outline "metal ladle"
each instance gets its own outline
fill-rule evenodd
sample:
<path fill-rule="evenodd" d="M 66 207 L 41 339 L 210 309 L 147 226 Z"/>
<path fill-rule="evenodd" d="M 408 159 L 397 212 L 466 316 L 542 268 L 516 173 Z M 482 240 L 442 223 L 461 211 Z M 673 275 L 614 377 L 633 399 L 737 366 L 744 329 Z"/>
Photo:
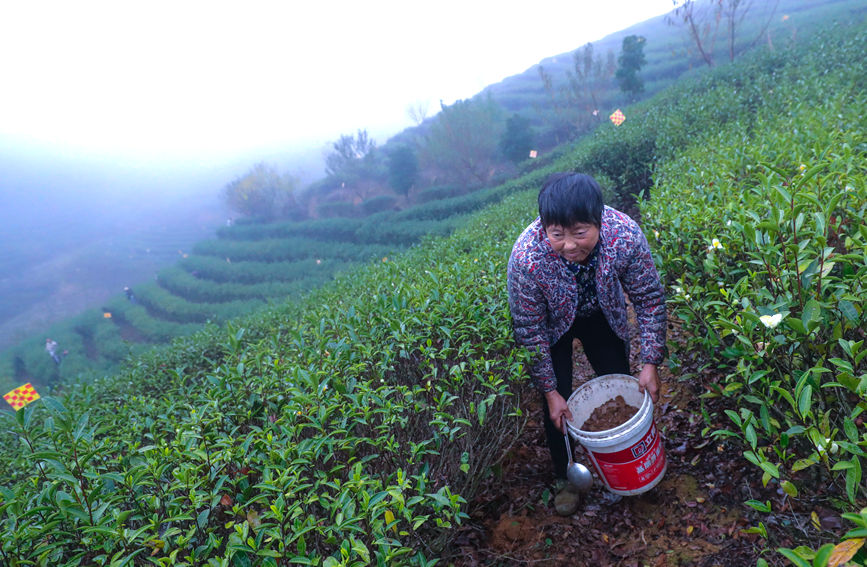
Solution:
<path fill-rule="evenodd" d="M 574 461 L 568 433 L 565 423 L 565 418 L 561 418 L 563 421 L 563 427 L 567 453 L 569 458 L 569 462 L 567 466 L 567 480 L 579 490 L 583 492 L 589 490 L 593 484 L 592 474 L 588 468 L 581 464 Z"/>

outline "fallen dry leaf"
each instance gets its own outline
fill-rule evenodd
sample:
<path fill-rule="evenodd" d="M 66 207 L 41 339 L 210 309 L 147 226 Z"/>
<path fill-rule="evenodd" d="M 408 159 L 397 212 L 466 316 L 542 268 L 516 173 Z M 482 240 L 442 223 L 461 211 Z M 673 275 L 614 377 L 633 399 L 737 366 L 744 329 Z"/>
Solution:
<path fill-rule="evenodd" d="M 828 560 L 827 567 L 841 567 L 853 557 L 863 545 L 865 540 L 864 538 L 856 538 L 843 541 L 835 546 Z"/>

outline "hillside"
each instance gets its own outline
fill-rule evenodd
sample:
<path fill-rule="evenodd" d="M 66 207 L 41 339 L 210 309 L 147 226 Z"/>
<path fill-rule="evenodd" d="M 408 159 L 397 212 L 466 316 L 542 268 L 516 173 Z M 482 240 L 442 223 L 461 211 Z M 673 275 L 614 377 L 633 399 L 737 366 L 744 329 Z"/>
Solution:
<path fill-rule="evenodd" d="M 372 258 L 384 258 L 417 242 L 425 234 L 448 234 L 467 213 L 497 201 L 516 188 L 495 189 L 497 182 L 530 171 L 546 172 L 562 150 L 550 147 L 563 132 L 545 134 L 540 124 L 537 139 L 542 157 L 502 169 L 485 190 L 470 184 L 439 185 L 418 190 L 402 212 L 393 211 L 399 200 L 394 194 L 379 194 L 359 203 L 332 200 L 321 203 L 322 214 L 337 218 L 281 223 L 260 227 L 246 224 L 219 231 L 217 240 L 192 243 L 203 235 L 201 223 L 169 222 L 155 234 L 127 230 L 122 237 L 90 243 L 74 255 L 55 258 L 38 268 L 20 272 L 0 282 L 4 322 L 0 329 L 0 341 L 15 339 L 16 345 L 0 352 L 0 387 L 28 381 L 45 388 L 64 380 L 115 372 L 127 357 L 196 331 L 205 323 L 221 324 L 235 316 L 262 308 L 266 303 L 297 297 Z M 597 54 L 618 50 L 623 36 L 637 32 L 647 37 L 646 96 L 674 82 L 679 75 L 703 71 L 680 31 L 659 17 L 593 43 Z M 799 42 L 816 26 L 864 8 L 858 2 L 839 0 L 818 5 L 800 0 L 791 0 L 778 7 L 783 16 L 773 18 L 769 34 L 778 48 Z M 546 93 L 535 67 L 486 89 L 501 107 L 543 119 L 538 110 L 553 104 L 552 93 Z M 611 196 L 635 193 L 649 185 L 649 169 L 635 186 L 622 186 L 624 172 L 612 161 L 598 171 L 610 182 Z M 541 61 L 556 85 L 562 84 L 572 64 L 569 53 Z M 55 339 L 68 354 L 57 367 L 44 352 L 45 336 Z M 419 128 L 406 130 L 385 144 L 382 151 L 420 135 L 436 121 L 436 116 Z M 31 245 L 5 248 L 19 259 L 51 248 Z M 609 92 L 599 100 L 607 107 L 627 104 L 621 93 Z M 65 226 L 61 219 L 47 225 L 43 242 L 58 241 L 54 235 Z M 125 284 L 133 287 L 137 300 L 134 304 L 108 290 L 120 290 Z M 760 3 L 749 25 L 758 25 L 769 5 Z M 81 313 L 77 307 L 86 298 L 100 306 Z M 64 271 L 62 287 L 44 275 Z M 40 332 L 23 337 L 21 325 Z M 75 315 L 59 323 L 51 324 L 63 315 Z M 726 52 L 721 40 L 715 52 Z M 102 270 L 108 262 L 118 269 Z M 160 268 L 179 259 L 173 267 Z M 8 257 L 10 267 L 17 259 Z"/>
<path fill-rule="evenodd" d="M 680 83 L 624 111 L 632 118 L 618 128 L 608 123 L 546 165 L 486 191 L 498 197 L 457 217 L 447 236 L 425 236 L 411 249 L 347 271 L 305 298 L 205 330 L 134 360 L 129 370 L 111 377 L 72 386 L 3 419 L 0 448 L 2 556 L 4 561 L 59 565 L 120 564 L 235 565 L 425 565 L 574 564 L 840 565 L 851 559 L 862 565 L 867 493 L 861 473 L 867 435 L 864 431 L 864 269 L 867 136 L 864 59 L 867 39 L 862 15 L 791 49 L 760 53 Z M 550 477 L 521 433 L 534 428 L 536 394 L 526 388 L 527 353 L 514 345 L 505 294 L 505 263 L 515 238 L 535 214 L 535 192 L 548 171 L 584 170 L 627 192 L 647 191 L 638 204 L 642 223 L 670 292 L 671 338 L 665 401 L 657 410 L 671 461 L 671 477 L 702 479 L 700 490 L 675 492 L 676 482 L 647 497 L 606 504 L 590 499 L 580 514 L 551 523 Z M 523 469 L 539 475 L 522 499 L 512 499 L 506 490 Z M 493 536 L 516 522 L 514 511 L 531 519 L 508 541 Z M 295 247 L 255 247 L 256 253 L 288 254 Z M 717 529 L 724 515 L 733 521 L 731 531 Z"/>
<path fill-rule="evenodd" d="M 681 24 L 675 18 L 672 12 L 632 26 L 592 42 L 595 54 L 620 53 L 623 37 L 637 35 L 647 38 L 645 54 L 648 62 L 641 72 L 645 85 L 645 95 L 652 95 L 669 86 L 680 78 L 700 73 L 707 68 Z M 739 35 L 738 52 L 752 48 L 760 25 L 770 19 L 768 29 L 759 38 L 757 45 L 784 48 L 807 40 L 831 21 L 848 21 L 853 13 L 864 12 L 863 3 L 850 0 L 829 0 L 818 3 L 810 0 L 784 0 L 752 3 L 750 7 L 749 17 Z M 573 51 L 546 58 L 523 72 L 507 78 L 486 88 L 482 93 L 490 93 L 507 111 L 528 113 L 540 121 L 539 112 L 552 104 L 552 94 L 547 92 L 539 75 L 539 67 L 543 68 L 554 78 L 554 91 L 565 86 L 567 73 L 574 70 Z M 710 50 L 717 64 L 728 63 L 728 49 L 723 36 L 719 35 Z M 628 103 L 621 92 L 606 101 L 606 108 Z"/>

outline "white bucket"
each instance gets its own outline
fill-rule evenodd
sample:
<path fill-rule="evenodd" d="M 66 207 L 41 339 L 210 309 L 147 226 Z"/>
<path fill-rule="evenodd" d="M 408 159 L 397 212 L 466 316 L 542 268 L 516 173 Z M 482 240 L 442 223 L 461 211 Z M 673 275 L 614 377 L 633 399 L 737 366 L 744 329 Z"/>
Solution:
<path fill-rule="evenodd" d="M 610 374 L 590 380 L 574 391 L 567 401 L 572 417 L 567 423 L 568 430 L 584 447 L 606 487 L 613 493 L 624 495 L 640 494 L 654 487 L 663 477 L 667 466 L 664 447 L 653 418 L 653 405 L 649 394 L 639 392 L 637 379 L 629 375 Z M 580 429 L 596 408 L 615 398 L 619 395 L 623 397 L 628 405 L 639 408 L 635 415 L 624 423 L 609 430 L 593 432 Z"/>

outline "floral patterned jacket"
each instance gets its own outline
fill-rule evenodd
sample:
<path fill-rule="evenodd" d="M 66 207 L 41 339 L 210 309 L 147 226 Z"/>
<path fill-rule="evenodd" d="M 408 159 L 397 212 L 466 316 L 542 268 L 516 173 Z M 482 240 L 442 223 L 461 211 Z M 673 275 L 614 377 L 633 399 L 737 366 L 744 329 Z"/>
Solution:
<path fill-rule="evenodd" d="M 545 393 L 557 388 L 549 349 L 572 327 L 577 307 L 577 288 L 573 275 L 550 245 L 540 219 L 538 218 L 527 227 L 516 241 L 509 260 L 507 279 L 509 302 L 517 342 L 536 354 L 530 373 L 536 388 Z M 654 264 L 646 238 L 637 223 L 626 214 L 606 206 L 603 210 L 598 265 L 596 271 L 596 287 L 600 307 L 612 329 L 629 347 L 630 335 L 624 291 L 632 303 L 636 313 L 641 339 L 641 358 L 644 363 L 660 364 L 666 355 L 666 312 L 664 291 Z"/>

